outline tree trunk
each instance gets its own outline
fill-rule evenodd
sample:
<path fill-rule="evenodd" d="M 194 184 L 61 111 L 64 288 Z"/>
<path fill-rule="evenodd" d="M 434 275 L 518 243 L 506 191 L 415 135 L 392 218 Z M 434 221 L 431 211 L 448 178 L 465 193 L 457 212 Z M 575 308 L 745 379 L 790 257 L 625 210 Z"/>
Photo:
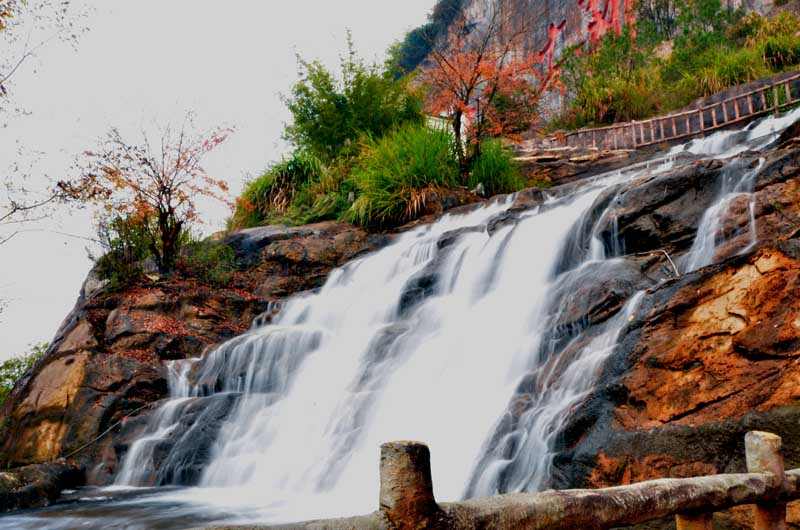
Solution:
<path fill-rule="evenodd" d="M 181 222 L 176 220 L 169 212 L 160 212 L 158 221 L 159 231 L 159 237 L 161 245 L 160 252 L 160 260 L 157 252 L 156 257 L 157 264 L 161 273 L 168 273 L 173 271 L 176 263 L 180 234 L 182 226 Z"/>
<path fill-rule="evenodd" d="M 462 111 L 458 110 L 454 114 L 452 124 L 455 141 L 456 156 L 458 161 L 460 174 L 462 181 L 465 182 L 469 171 L 469 166 L 465 152 L 462 136 L 462 127 L 463 115 Z"/>

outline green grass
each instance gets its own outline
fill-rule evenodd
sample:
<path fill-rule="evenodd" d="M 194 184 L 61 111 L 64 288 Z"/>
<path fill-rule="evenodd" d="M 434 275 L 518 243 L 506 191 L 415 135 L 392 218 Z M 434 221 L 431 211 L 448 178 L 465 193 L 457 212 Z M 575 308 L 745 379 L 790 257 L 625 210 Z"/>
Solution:
<path fill-rule="evenodd" d="M 380 140 L 367 142 L 358 161 L 352 171 L 350 179 L 357 197 L 345 215 L 347 219 L 358 224 L 380 226 L 399 223 L 412 219 L 424 210 L 439 188 L 459 185 L 459 168 L 455 157 L 452 134 L 442 129 L 434 129 L 424 126 L 405 126 Z"/>
<path fill-rule="evenodd" d="M 514 162 L 512 152 L 504 146 L 500 139 L 490 139 L 482 144 L 480 154 L 472 168 L 468 181 L 468 186 L 474 189 L 479 183 L 483 185 L 487 196 L 517 191 L 526 186 L 518 165 Z"/>
<path fill-rule="evenodd" d="M 233 274 L 237 269 L 235 253 L 232 247 L 222 242 L 208 239 L 200 239 L 186 236 L 188 240 L 183 246 L 183 250 L 178 260 L 177 267 L 184 275 L 196 278 L 205 283 L 217 287 L 226 286 L 233 278 Z"/>

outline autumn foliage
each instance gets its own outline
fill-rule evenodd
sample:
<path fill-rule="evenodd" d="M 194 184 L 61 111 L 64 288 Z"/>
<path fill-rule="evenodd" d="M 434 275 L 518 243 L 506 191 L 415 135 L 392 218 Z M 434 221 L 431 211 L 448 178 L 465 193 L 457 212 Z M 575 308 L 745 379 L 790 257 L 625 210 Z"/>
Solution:
<path fill-rule="evenodd" d="M 125 218 L 139 223 L 147 235 L 149 249 L 160 271 L 167 272 L 173 270 L 179 250 L 182 232 L 197 219 L 197 199 L 206 198 L 227 202 L 228 185 L 225 181 L 213 178 L 205 171 L 202 164 L 204 157 L 225 141 L 232 131 L 226 128 L 218 128 L 205 133 L 192 133 L 190 129 L 191 120 L 187 118 L 179 130 L 168 126 L 162 130 L 158 143 L 153 144 L 147 134 L 143 133 L 140 143 L 129 143 L 116 128 L 111 129 L 97 149 L 86 151 L 78 164 L 79 176 L 76 180 L 59 182 L 59 188 L 73 199 L 86 203 L 98 205 L 108 214 Z"/>
<path fill-rule="evenodd" d="M 545 91 L 558 82 L 558 64 L 554 59 L 555 40 L 565 24 L 551 25 L 547 46 L 537 53 L 525 50 L 524 39 L 529 30 L 527 24 L 511 17 L 499 6 L 485 23 L 476 24 L 462 14 L 456 19 L 447 38 L 433 45 L 429 58 L 429 64 L 423 71 L 421 79 L 428 89 L 427 109 L 430 114 L 447 117 L 456 139 L 456 149 L 462 173 L 466 175 L 472 163 L 480 154 L 481 143 L 488 137 L 511 136 L 518 132 L 520 123 L 530 124 L 534 121 L 539 101 Z"/>

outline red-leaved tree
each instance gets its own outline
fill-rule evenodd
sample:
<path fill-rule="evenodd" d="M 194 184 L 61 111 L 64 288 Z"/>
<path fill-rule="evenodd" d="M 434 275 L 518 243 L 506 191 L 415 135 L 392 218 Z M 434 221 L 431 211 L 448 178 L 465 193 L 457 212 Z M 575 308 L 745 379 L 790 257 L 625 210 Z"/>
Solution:
<path fill-rule="evenodd" d="M 448 120 L 456 139 L 456 150 L 462 173 L 466 175 L 472 163 L 480 155 L 481 143 L 489 136 L 513 136 L 521 123 L 533 124 L 540 98 L 558 79 L 559 64 L 553 59 L 555 40 L 565 24 L 552 25 L 547 45 L 540 53 L 525 50 L 524 37 L 529 31 L 528 24 L 513 18 L 501 5 L 496 8 L 485 22 L 477 23 L 461 13 L 453 23 L 447 37 L 432 44 L 428 65 L 422 69 L 421 80 L 428 90 L 427 111 L 432 115 L 443 116 Z"/>
<path fill-rule="evenodd" d="M 228 186 L 225 181 L 213 178 L 202 167 L 203 158 L 226 140 L 232 131 L 228 128 L 218 128 L 205 133 L 192 133 L 190 129 L 191 120 L 188 118 L 178 130 L 168 126 L 163 129 L 155 146 L 144 131 L 140 142 L 134 143 L 125 140 L 118 129 L 112 128 L 97 149 L 86 151 L 78 164 L 80 175 L 76 180 L 59 182 L 59 188 L 71 198 L 85 203 L 99 205 L 107 212 L 139 222 L 148 235 L 148 245 L 160 271 L 167 272 L 173 270 L 180 247 L 182 231 L 197 219 L 197 200 L 202 197 L 211 198 L 227 203 Z"/>

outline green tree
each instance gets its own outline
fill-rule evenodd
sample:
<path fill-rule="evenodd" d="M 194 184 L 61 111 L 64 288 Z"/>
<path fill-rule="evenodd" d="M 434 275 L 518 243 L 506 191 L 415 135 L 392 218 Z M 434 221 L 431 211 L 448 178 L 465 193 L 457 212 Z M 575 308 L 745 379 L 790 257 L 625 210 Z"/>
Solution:
<path fill-rule="evenodd" d="M 429 55 L 435 42 L 445 34 L 463 8 L 463 0 L 438 0 L 428 17 L 426 23 L 409 31 L 403 39 L 390 49 L 390 63 L 395 67 L 400 75 L 408 73 L 417 68 Z"/>
<path fill-rule="evenodd" d="M 30 370 L 37 361 L 43 357 L 48 347 L 48 343 L 41 343 L 32 347 L 28 353 L 16 356 L 0 363 L 0 408 L 4 404 L 13 389 L 15 384 Z"/>
<path fill-rule="evenodd" d="M 285 137 L 299 149 L 312 153 L 324 161 L 330 161 L 341 155 L 352 154 L 356 151 L 359 138 L 363 136 L 380 137 L 400 125 L 410 122 L 421 122 L 423 118 L 421 98 L 410 88 L 408 79 L 396 79 L 391 70 L 384 65 L 373 64 L 369 65 L 357 57 L 353 47 L 352 39 L 347 35 L 348 52 L 341 60 L 341 70 L 339 78 L 318 61 L 308 61 L 298 58 L 301 78 L 294 86 L 290 95 L 285 101 L 292 115 L 292 123 L 286 126 Z"/>

